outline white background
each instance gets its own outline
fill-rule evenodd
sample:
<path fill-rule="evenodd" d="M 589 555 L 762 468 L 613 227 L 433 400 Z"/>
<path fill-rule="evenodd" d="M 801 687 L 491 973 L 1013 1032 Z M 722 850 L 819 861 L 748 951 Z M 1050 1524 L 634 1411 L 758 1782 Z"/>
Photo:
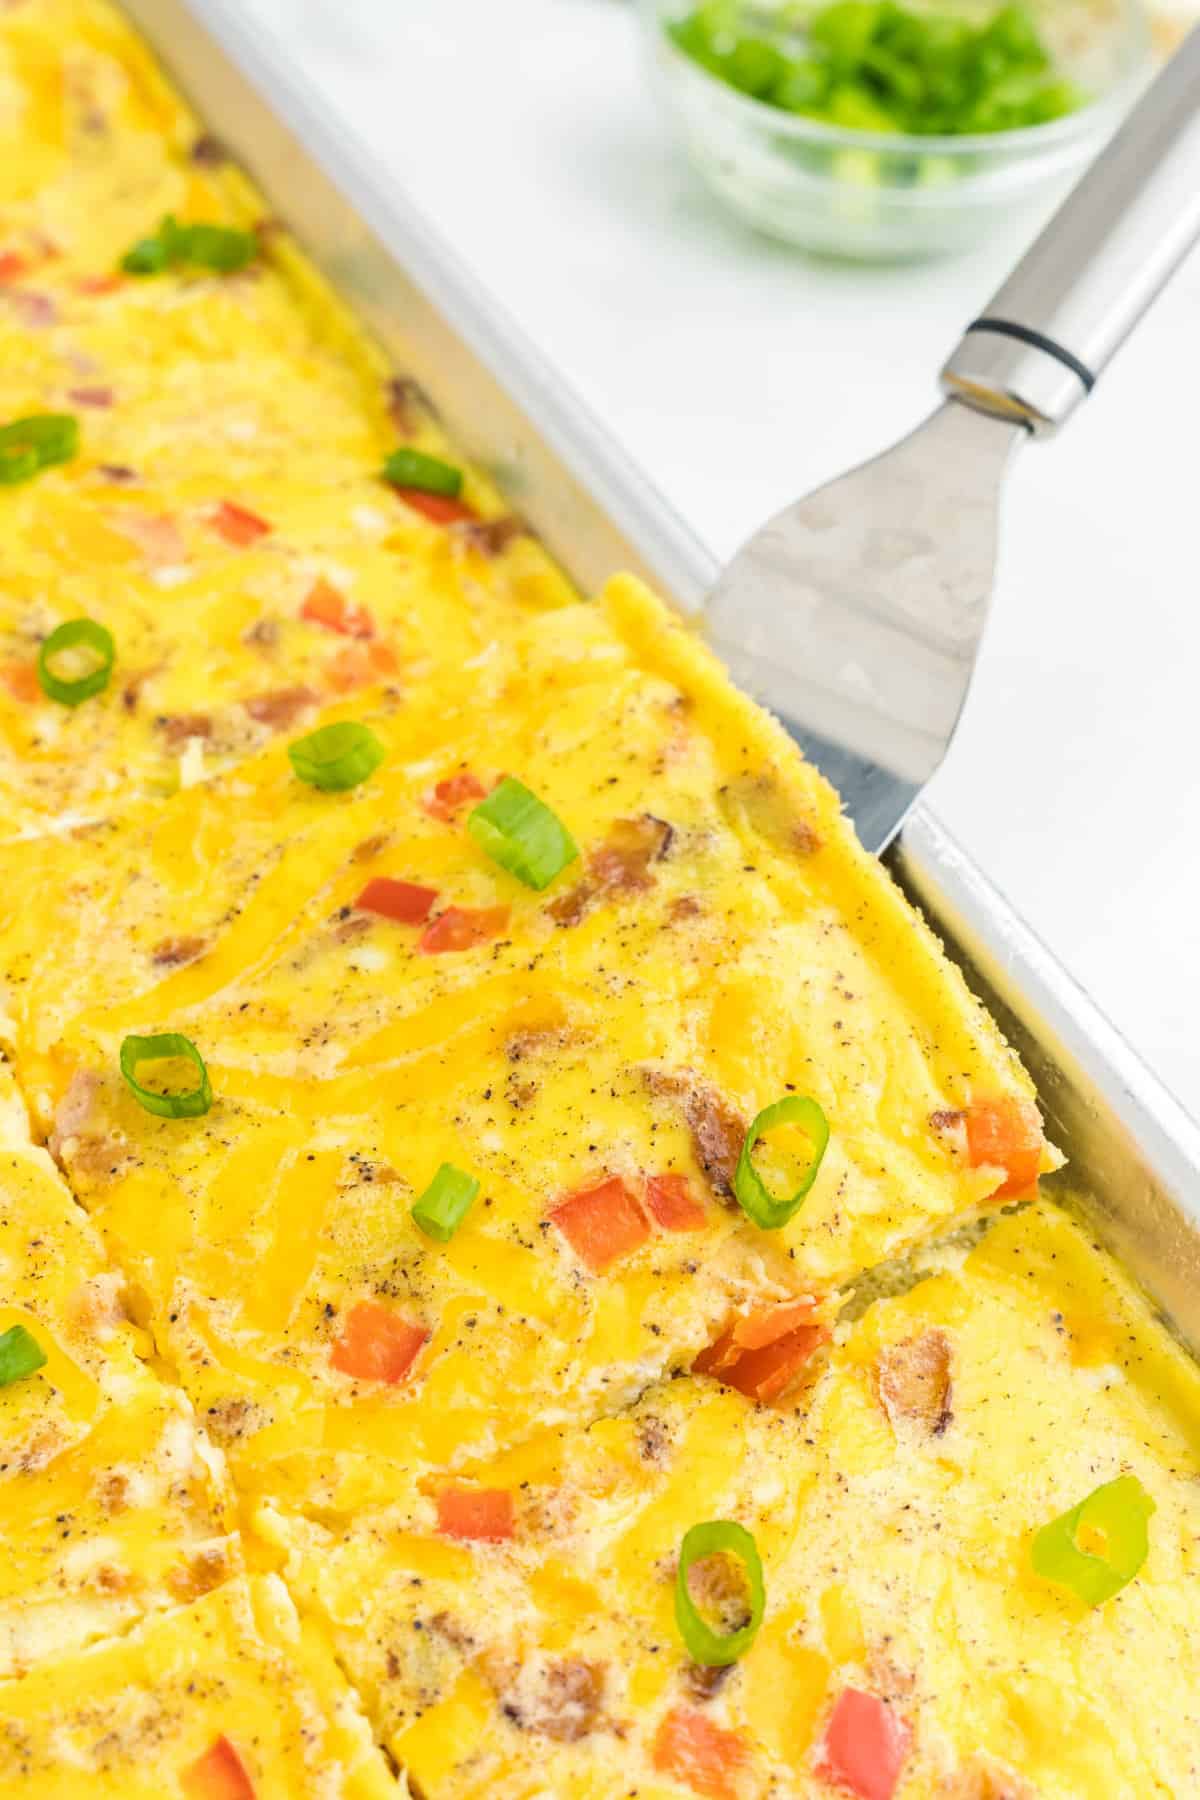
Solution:
<path fill-rule="evenodd" d="M 962 262 L 887 270 L 824 266 L 748 233 L 709 199 L 674 149 L 646 82 L 635 16 L 620 0 L 241 0 L 242 13 L 256 18 L 401 183 L 716 553 L 729 553 L 769 512 L 896 437 L 930 407 L 937 364 L 1023 246 L 1028 223 Z M 1200 850 L 1197 845 L 1200 726 L 1200 263 L 1194 257 L 1059 440 L 1022 451 L 1010 482 L 999 581 L 983 663 L 954 749 L 931 794 L 932 806 L 1179 1097 L 1200 1112 Z"/>

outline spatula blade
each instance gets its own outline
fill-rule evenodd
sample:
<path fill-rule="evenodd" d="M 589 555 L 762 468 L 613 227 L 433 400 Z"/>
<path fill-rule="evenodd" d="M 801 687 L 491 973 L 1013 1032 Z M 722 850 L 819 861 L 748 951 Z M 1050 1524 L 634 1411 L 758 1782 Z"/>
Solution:
<path fill-rule="evenodd" d="M 865 846 L 883 849 L 945 754 L 968 689 L 992 587 L 999 489 L 1006 462 L 1025 428 L 949 400 L 895 447 L 782 511 L 748 541 L 719 579 L 705 612 L 705 633 L 740 685 L 769 707 L 837 788 Z"/>

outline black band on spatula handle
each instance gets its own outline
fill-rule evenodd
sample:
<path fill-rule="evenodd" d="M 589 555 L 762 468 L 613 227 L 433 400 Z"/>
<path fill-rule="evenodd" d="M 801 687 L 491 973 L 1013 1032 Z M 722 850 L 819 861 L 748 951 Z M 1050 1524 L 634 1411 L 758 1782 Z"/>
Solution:
<path fill-rule="evenodd" d="M 981 317 L 972 324 L 940 373 L 944 390 L 982 409 L 1022 420 L 1036 431 L 1050 431 L 1066 420 L 1200 235 L 1200 26 L 1190 34 L 1032 246 Z"/>

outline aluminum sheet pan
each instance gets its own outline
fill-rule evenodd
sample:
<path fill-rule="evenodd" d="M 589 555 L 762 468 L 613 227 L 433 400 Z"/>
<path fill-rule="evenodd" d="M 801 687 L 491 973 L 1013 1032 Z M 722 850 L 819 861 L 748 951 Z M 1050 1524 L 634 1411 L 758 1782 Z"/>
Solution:
<path fill-rule="evenodd" d="M 582 590 L 591 592 L 620 567 L 640 572 L 685 613 L 698 614 L 716 569 L 707 552 L 402 194 L 389 183 L 369 155 L 229 0 L 123 0 L 124 9 L 208 126 L 255 179 L 271 208 L 404 372 L 421 381 L 454 437 L 530 521 Z M 1014 1042 L 1038 1084 L 1051 1133 L 1070 1159 L 1062 1178 L 1084 1202 L 1097 1232 L 1131 1270 L 1185 1341 L 1200 1354 L 1200 1131 L 937 822 L 919 809 L 887 855 L 890 866 Z"/>

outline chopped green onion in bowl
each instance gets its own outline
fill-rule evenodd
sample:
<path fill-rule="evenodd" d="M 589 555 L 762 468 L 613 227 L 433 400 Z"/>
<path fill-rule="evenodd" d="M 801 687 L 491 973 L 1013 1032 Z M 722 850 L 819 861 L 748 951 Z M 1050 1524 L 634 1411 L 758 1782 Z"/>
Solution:
<path fill-rule="evenodd" d="M 1119 0 L 1079 31 L 1050 0 L 933 0 L 932 11 L 905 0 L 638 0 L 653 79 L 691 160 L 709 188 L 750 226 L 814 253 L 871 262 L 896 262 L 957 253 L 993 236 L 1035 227 L 1067 193 L 1139 89 L 1151 52 L 1142 0 Z"/>
<path fill-rule="evenodd" d="M 706 70 L 740 92 L 784 111 L 852 130 L 934 136 L 986 134 L 1044 124 L 1078 110 L 1088 97 L 1057 68 L 1029 12 L 1010 3 L 976 24 L 955 15 L 918 11 L 889 0 L 833 0 L 799 25 L 794 6 L 756 14 L 727 0 L 709 0 L 666 27 L 676 45 Z"/>

